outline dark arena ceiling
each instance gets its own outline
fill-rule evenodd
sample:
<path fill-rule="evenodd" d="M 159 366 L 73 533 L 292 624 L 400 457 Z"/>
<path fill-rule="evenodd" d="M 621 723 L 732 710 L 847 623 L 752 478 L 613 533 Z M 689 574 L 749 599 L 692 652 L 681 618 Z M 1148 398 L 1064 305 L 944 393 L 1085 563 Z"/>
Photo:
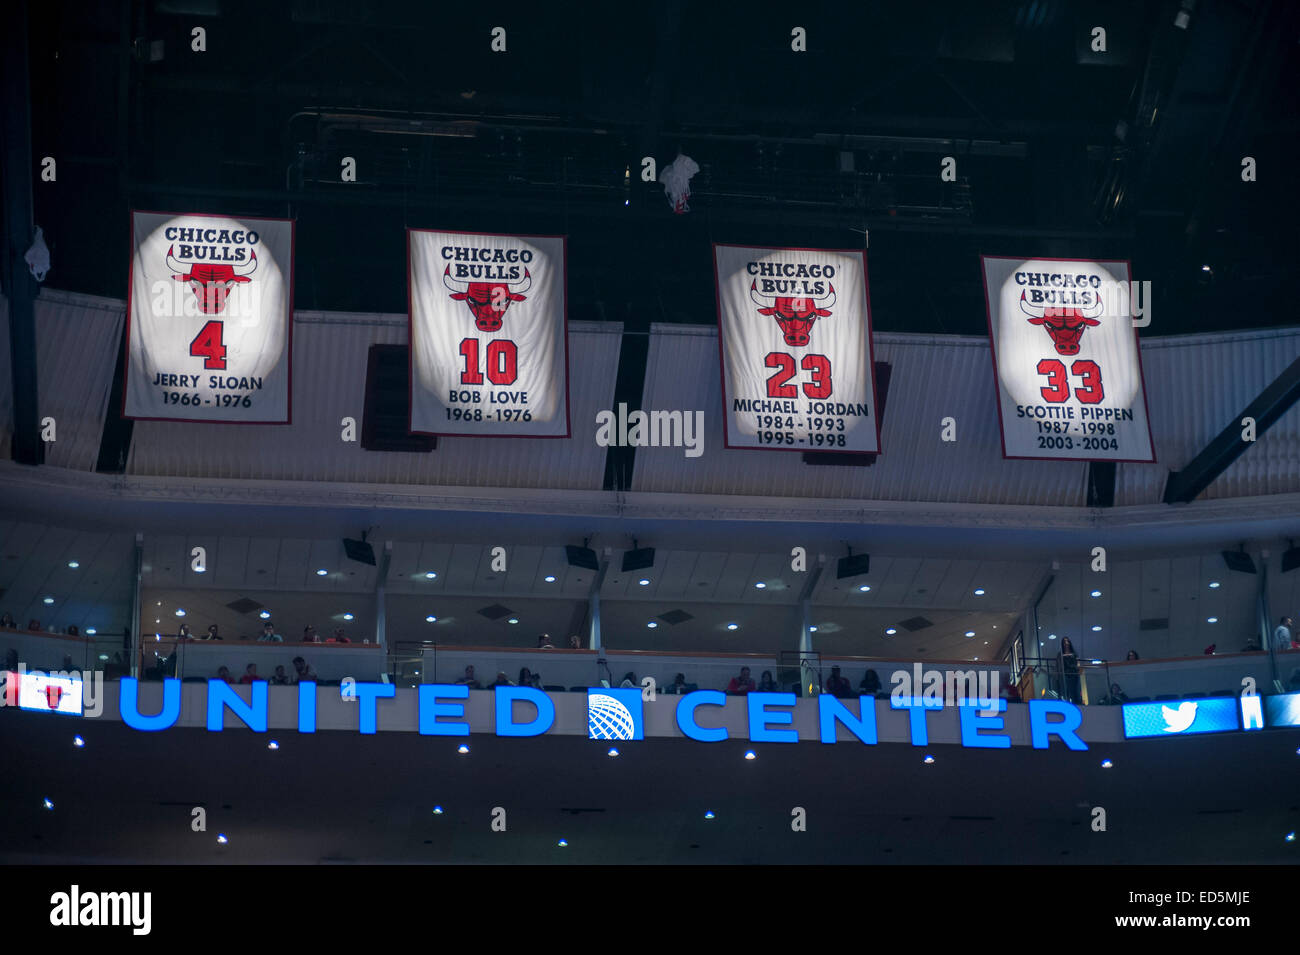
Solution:
<path fill-rule="evenodd" d="M 1132 259 L 1135 279 L 1152 281 L 1154 314 L 1145 336 L 1281 325 L 1295 320 L 1287 279 L 1297 259 L 1296 197 L 1289 166 L 1297 144 L 1296 3 L 1259 1 L 1191 3 L 1184 28 L 1174 1 L 809 4 L 750 3 L 744 9 L 670 2 L 618 11 L 531 4 L 492 7 L 341 0 L 148 0 L 102 3 L 72 1 L 34 5 L 31 28 L 34 168 L 47 155 L 59 157 L 58 187 L 37 184 L 36 214 L 52 249 L 54 287 L 124 298 L 128 208 L 297 217 L 296 307 L 303 309 L 405 312 L 405 226 L 569 235 L 570 318 L 710 324 L 715 320 L 709 242 L 858 248 L 868 237 L 874 324 L 878 331 L 984 334 L 979 253 Z M 643 156 L 665 166 L 680 150 L 700 163 L 687 215 L 673 215 L 659 183 L 640 181 Z M 807 30 L 807 53 L 791 52 L 793 26 Z M 357 182 L 340 183 L 341 160 L 357 161 Z M 956 159 L 956 182 L 938 177 L 944 156 Z M 490 50 L 495 26 L 506 28 L 506 53 Z M 1241 181 L 1244 156 L 1256 159 L 1257 181 Z M 195 26 L 206 29 L 206 51 L 191 50 Z M 1106 31 L 1106 52 L 1092 50 L 1097 25 Z"/>

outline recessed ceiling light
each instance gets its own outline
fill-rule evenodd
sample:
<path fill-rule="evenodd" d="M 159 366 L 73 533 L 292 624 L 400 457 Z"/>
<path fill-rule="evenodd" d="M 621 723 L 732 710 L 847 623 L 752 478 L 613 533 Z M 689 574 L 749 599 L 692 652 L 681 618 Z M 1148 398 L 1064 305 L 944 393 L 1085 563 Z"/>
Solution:
<path fill-rule="evenodd" d="M 707 820 L 715 819 L 715 813 L 712 811 L 706 811 L 703 817 Z"/>
<path fill-rule="evenodd" d="M 557 842 L 558 847 L 567 847 L 568 843 L 566 839 L 561 839 Z"/>
<path fill-rule="evenodd" d="M 327 569 L 317 569 L 316 574 L 318 576 L 326 576 L 328 573 Z"/>
<path fill-rule="evenodd" d="M 611 747 L 607 752 L 607 756 L 612 757 L 616 757 L 619 755 L 619 751 L 615 748 Z"/>
<path fill-rule="evenodd" d="M 738 624 L 734 623 L 730 623 L 726 625 L 728 630 L 733 631 L 738 629 Z"/>
<path fill-rule="evenodd" d="M 885 633 L 889 635 L 893 635 L 897 633 L 896 628 L 886 628 Z"/>
<path fill-rule="evenodd" d="M 766 589 L 766 583 L 761 581 L 755 583 L 755 589 Z"/>
<path fill-rule="evenodd" d="M 224 845 L 228 843 L 228 837 L 223 833 L 219 833 L 216 840 L 219 844 Z"/>
<path fill-rule="evenodd" d="M 811 626 L 808 628 L 810 633 L 811 632 L 817 632 L 818 628 L 815 626 Z"/>
<path fill-rule="evenodd" d="M 50 810 L 54 809 L 54 803 L 48 798 L 43 799 L 43 805 L 45 809 Z"/>
<path fill-rule="evenodd" d="M 518 624 L 518 618 L 514 617 L 510 617 L 507 622 L 512 625 Z"/>
<path fill-rule="evenodd" d="M 552 575 L 548 575 L 543 579 L 548 583 L 552 583 L 556 581 L 556 577 Z"/>
<path fill-rule="evenodd" d="M 1100 764 L 1102 768 L 1111 768 L 1113 765 L 1112 761 L 1108 758 L 1102 760 L 1101 764 Z"/>
<path fill-rule="evenodd" d="M 88 635 L 93 636 L 97 634 L 97 628 L 87 628 L 86 633 Z"/>
<path fill-rule="evenodd" d="M 47 596 L 43 598 L 43 604 L 50 605 L 54 603 L 54 598 L 51 596 Z"/>
<path fill-rule="evenodd" d="M 1219 581 L 1211 581 L 1208 586 L 1212 589 L 1217 589 L 1221 586 Z"/>
<path fill-rule="evenodd" d="M 646 626 L 651 629 L 654 629 L 658 627 L 658 623 L 655 621 L 649 621 Z"/>
<path fill-rule="evenodd" d="M 1093 590 L 1090 594 L 1091 597 L 1096 598 L 1101 597 L 1101 591 L 1097 590 Z"/>
<path fill-rule="evenodd" d="M 984 641 L 984 645 L 988 645 L 988 641 Z"/>
<path fill-rule="evenodd" d="M 755 751 L 749 750 L 744 755 L 745 760 L 754 760 L 756 757 Z"/>
<path fill-rule="evenodd" d="M 182 617 L 186 616 L 186 612 L 183 608 L 178 608 L 175 612 L 176 617 Z"/>
<path fill-rule="evenodd" d="M 1057 635 L 1053 633 L 1054 634 L 1049 634 L 1049 639 L 1055 640 L 1057 637 Z M 1041 646 L 1041 641 L 1040 644 Z"/>
<path fill-rule="evenodd" d="M 429 571 L 424 575 L 428 579 L 435 579 L 437 576 L 436 572 Z"/>
<path fill-rule="evenodd" d="M 985 590 L 983 588 L 979 588 L 974 590 L 974 595 L 978 596 L 982 596 L 985 594 Z"/>
<path fill-rule="evenodd" d="M 84 747 L 84 739 L 79 735 L 75 735 L 73 742 L 74 746 L 79 747 Z"/>
<path fill-rule="evenodd" d="M 1103 628 L 1099 625 L 1095 625 L 1090 629 L 1094 632 L 1100 632 Z"/>
<path fill-rule="evenodd" d="M 1209 624 L 1214 624 L 1218 622 L 1218 617 L 1210 617 L 1206 619 Z"/>
<path fill-rule="evenodd" d="M 269 619 L 271 616 L 270 612 L 266 610 L 262 610 L 259 614 L 260 619 Z"/>
<path fill-rule="evenodd" d="M 80 567 L 79 562 L 74 560 L 69 562 L 68 562 L 67 566 L 72 569 L 76 569 Z"/>
<path fill-rule="evenodd" d="M 444 811 L 441 806 L 436 806 L 432 810 L 433 814 L 441 815 Z"/>
<path fill-rule="evenodd" d="M 872 588 L 868 585 L 865 584 L 858 587 L 860 592 L 869 592 Z"/>
<path fill-rule="evenodd" d="M 457 751 L 460 754 L 469 754 L 469 748 L 467 744 L 462 744 L 458 746 Z"/>
<path fill-rule="evenodd" d="M 965 637 L 970 638 L 975 636 L 975 632 L 973 631 L 968 631 L 965 633 Z"/>
<path fill-rule="evenodd" d="M 278 750 L 279 746 L 278 742 L 275 740 L 270 740 L 268 743 L 268 749 L 273 750 Z"/>
<path fill-rule="evenodd" d="M 650 580 L 646 578 L 642 578 L 637 582 L 642 586 L 646 586 L 650 584 Z"/>
<path fill-rule="evenodd" d="M 429 615 L 424 619 L 429 623 L 433 623 L 437 621 L 437 617 L 433 615 Z"/>
<path fill-rule="evenodd" d="M 927 754 L 922 761 L 926 764 L 933 764 L 935 760 L 932 755 Z"/>
<path fill-rule="evenodd" d="M 342 615 L 344 620 L 350 621 L 354 619 L 354 615 L 350 613 L 345 613 Z"/>

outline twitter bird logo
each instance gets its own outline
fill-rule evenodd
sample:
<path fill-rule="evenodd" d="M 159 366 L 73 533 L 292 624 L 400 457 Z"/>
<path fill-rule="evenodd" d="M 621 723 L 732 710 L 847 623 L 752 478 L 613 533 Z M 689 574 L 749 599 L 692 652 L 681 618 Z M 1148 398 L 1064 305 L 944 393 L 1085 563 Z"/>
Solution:
<path fill-rule="evenodd" d="M 1180 733 L 1186 731 L 1193 723 L 1196 717 L 1198 703 L 1194 701 L 1185 701 L 1175 708 L 1167 706 L 1161 706 L 1161 712 L 1165 722 L 1164 733 Z"/>

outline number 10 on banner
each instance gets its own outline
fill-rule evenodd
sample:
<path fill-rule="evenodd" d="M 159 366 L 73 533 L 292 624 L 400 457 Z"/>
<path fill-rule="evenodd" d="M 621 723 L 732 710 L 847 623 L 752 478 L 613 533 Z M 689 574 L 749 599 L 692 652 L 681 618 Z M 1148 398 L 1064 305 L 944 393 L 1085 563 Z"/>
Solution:
<path fill-rule="evenodd" d="M 496 339 L 489 342 L 485 350 L 486 368 L 482 369 L 480 361 L 480 341 L 476 338 L 464 338 L 460 344 L 459 352 L 465 363 L 459 382 L 465 385 L 481 385 L 484 381 L 484 371 L 489 382 L 494 385 L 513 385 L 518 377 L 518 360 L 516 343 L 508 339 Z"/>

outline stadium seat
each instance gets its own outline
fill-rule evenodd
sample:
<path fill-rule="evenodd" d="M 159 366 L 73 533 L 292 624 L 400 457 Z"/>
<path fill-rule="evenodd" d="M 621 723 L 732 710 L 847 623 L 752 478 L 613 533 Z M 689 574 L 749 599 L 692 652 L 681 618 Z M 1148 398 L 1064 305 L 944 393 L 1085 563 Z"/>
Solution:
<path fill-rule="evenodd" d="M 566 692 L 565 687 L 557 685 L 544 685 L 542 690 L 549 692 Z"/>

